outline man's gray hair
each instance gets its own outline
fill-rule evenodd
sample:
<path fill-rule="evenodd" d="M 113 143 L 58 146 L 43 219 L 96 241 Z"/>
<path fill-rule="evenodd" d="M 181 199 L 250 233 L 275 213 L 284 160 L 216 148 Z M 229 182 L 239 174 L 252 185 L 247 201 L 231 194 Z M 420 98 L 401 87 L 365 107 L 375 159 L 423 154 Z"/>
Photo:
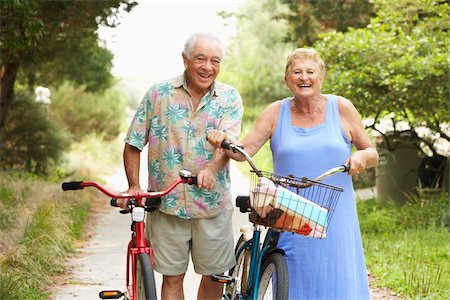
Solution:
<path fill-rule="evenodd" d="M 216 35 L 212 33 L 202 32 L 198 32 L 193 34 L 186 40 L 183 53 L 187 58 L 191 58 L 191 53 L 195 44 L 199 38 L 214 40 L 218 42 L 220 51 L 221 53 L 221 59 L 224 59 L 225 55 L 225 47 L 223 43 L 221 41 Z"/>

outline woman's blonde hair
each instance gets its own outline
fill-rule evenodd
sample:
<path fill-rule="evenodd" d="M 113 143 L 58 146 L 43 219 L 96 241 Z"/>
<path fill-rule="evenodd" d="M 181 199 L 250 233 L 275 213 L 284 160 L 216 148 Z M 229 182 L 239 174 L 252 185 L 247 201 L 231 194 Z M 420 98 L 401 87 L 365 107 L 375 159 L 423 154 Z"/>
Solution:
<path fill-rule="evenodd" d="M 297 48 L 290 53 L 287 58 L 286 68 L 285 70 L 285 74 L 287 73 L 288 69 L 293 63 L 295 60 L 300 59 L 310 59 L 314 61 L 318 64 L 320 70 L 321 78 L 324 79 L 326 72 L 326 68 L 325 63 L 320 56 L 320 54 L 313 48 Z"/>

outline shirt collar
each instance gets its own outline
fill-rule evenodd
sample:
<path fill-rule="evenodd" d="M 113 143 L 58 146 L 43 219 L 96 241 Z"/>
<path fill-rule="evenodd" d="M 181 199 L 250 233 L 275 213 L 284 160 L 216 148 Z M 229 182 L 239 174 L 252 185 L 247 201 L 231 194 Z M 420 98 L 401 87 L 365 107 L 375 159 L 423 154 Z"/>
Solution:
<path fill-rule="evenodd" d="M 183 74 L 175 78 L 173 82 L 174 87 L 177 88 L 183 87 L 186 91 L 188 91 L 187 86 L 186 78 L 184 72 Z M 210 94 L 214 95 L 212 96 L 215 97 L 219 97 L 220 95 L 219 89 L 217 87 L 216 80 L 215 80 L 212 85 L 210 89 Z"/>

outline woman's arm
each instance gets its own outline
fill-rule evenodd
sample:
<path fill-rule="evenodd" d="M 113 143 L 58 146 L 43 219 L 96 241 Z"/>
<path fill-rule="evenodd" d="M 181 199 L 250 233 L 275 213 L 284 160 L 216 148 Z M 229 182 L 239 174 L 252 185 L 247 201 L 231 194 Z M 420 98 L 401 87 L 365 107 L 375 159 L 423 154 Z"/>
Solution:
<path fill-rule="evenodd" d="M 213 130 L 208 133 L 208 140 L 214 147 L 219 148 L 221 143 L 224 139 L 238 145 L 242 145 L 248 154 L 251 156 L 255 155 L 259 150 L 267 141 L 272 135 L 277 123 L 281 105 L 281 101 L 276 101 L 265 108 L 258 117 L 253 127 L 242 141 L 238 142 L 232 139 L 224 132 Z M 246 159 L 239 153 L 235 153 L 229 150 L 224 150 L 227 155 L 235 160 L 242 161 Z"/>
<path fill-rule="evenodd" d="M 367 168 L 374 167 L 378 164 L 379 155 L 372 143 L 364 127 L 359 113 L 355 107 L 347 98 L 339 97 L 338 103 L 342 126 L 345 133 L 350 142 L 358 149 L 347 159 L 345 163 L 350 165 L 349 175 L 358 174 Z"/>

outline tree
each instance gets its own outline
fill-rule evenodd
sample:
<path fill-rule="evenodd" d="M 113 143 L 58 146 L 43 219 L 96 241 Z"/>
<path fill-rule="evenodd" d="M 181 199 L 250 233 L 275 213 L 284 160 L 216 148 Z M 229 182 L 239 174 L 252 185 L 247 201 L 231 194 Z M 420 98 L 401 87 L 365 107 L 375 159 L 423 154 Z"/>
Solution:
<path fill-rule="evenodd" d="M 0 148 L 0 169 L 24 170 L 38 174 L 46 174 L 51 168 L 57 164 L 64 150 L 68 144 L 67 134 L 61 128 L 61 123 L 53 119 L 45 106 L 34 101 L 34 95 L 23 88 L 18 88 L 15 101 L 12 104 L 10 113 L 2 134 L 2 144 Z"/>
<path fill-rule="evenodd" d="M 287 4 L 289 8 L 289 12 L 285 14 L 281 14 L 280 17 L 287 20 L 289 24 L 289 30 L 286 37 L 286 40 L 294 43 L 301 47 L 311 45 L 318 39 L 320 34 L 334 30 L 341 32 L 347 31 L 349 27 L 358 28 L 365 27 L 373 15 L 374 9 L 372 1 L 362 0 L 339 0 L 335 1 L 325 0 L 279 0 L 283 3 Z"/>
<path fill-rule="evenodd" d="M 118 24 L 120 14 L 131 10 L 137 3 L 133 0 L 79 1 L 72 0 L 62 1 L 24 0 L 0 1 L 0 62 L 1 66 L 0 75 L 0 130 L 4 127 L 6 118 L 14 98 L 14 85 L 17 79 L 27 83 L 31 90 L 36 80 L 41 84 L 53 83 L 69 79 L 79 84 L 84 84 L 90 91 L 106 89 L 113 81 L 110 72 L 112 65 L 112 54 L 106 49 L 100 46 L 96 32 L 99 24 L 113 27 Z"/>
<path fill-rule="evenodd" d="M 373 11 L 373 5 L 365 0 L 341 0 L 337 1 L 321 0 L 265 0 L 261 1 L 247 1 L 238 12 L 231 14 L 221 13 L 222 18 L 237 17 L 237 34 L 232 38 L 228 50 L 228 57 L 224 62 L 220 77 L 236 87 L 240 92 L 248 107 L 258 104 L 264 106 L 276 99 L 280 99 L 286 96 L 288 92 L 283 81 L 285 60 L 289 52 L 297 46 L 310 45 L 319 38 L 319 32 L 334 30 L 346 30 L 350 26 L 360 27 L 368 24 L 369 18 Z"/>
<path fill-rule="evenodd" d="M 287 24 L 285 20 L 276 18 L 277 15 L 284 14 L 288 11 L 286 6 L 281 4 L 277 1 L 264 0 L 262 1 L 249 1 L 237 12 L 230 16 L 222 12 L 222 17 L 237 16 L 237 34 L 231 39 L 227 49 L 227 54 L 221 71 L 220 78 L 237 88 L 241 94 L 247 107 L 258 105 L 264 106 L 268 103 L 272 102 L 285 96 L 287 91 L 283 82 L 284 70 L 283 63 L 293 46 L 284 40 L 287 29 Z M 246 113 L 251 112 L 249 109 Z"/>
<path fill-rule="evenodd" d="M 438 154 L 448 156 L 450 137 L 449 79 L 448 26 L 450 22 L 449 13 L 449 5 L 447 1 L 424 0 L 401 0 L 394 2 L 386 0 L 378 0 L 374 2 L 378 8 L 376 18 L 372 19 L 369 26 L 363 29 L 352 29 L 344 33 L 335 32 L 324 35 L 315 46 L 322 54 L 330 66 L 325 85 L 331 92 L 343 95 L 351 99 L 365 118 L 372 118 L 372 123 L 367 126 L 385 135 L 385 130 L 381 129 L 380 122 L 384 119 L 390 119 L 389 142 L 392 138 L 416 145 L 430 157 Z M 444 152 L 440 148 L 442 144 L 446 145 Z"/>

